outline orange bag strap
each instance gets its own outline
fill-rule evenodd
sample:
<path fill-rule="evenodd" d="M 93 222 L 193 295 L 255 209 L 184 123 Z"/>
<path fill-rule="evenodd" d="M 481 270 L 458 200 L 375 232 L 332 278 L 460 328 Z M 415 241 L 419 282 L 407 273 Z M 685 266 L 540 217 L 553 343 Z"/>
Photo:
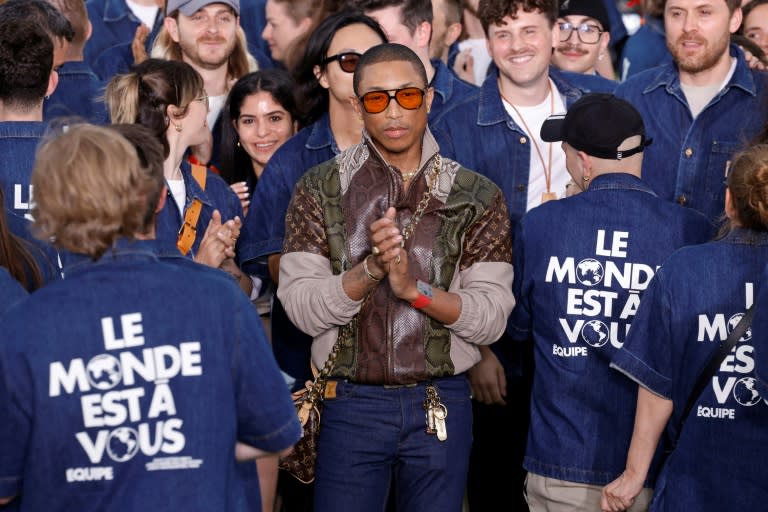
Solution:
<path fill-rule="evenodd" d="M 194 244 L 196 237 L 196 228 L 202 208 L 202 203 L 199 199 L 195 198 L 185 212 L 184 219 L 177 238 L 177 247 L 182 254 L 186 256 Z M 207 171 L 206 167 L 198 164 L 192 164 L 192 175 L 202 190 L 205 190 Z"/>

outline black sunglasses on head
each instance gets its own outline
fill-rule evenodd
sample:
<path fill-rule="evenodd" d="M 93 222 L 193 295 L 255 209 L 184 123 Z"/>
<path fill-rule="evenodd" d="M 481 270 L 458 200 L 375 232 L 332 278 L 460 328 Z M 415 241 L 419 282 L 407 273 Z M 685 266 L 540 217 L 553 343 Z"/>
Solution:
<path fill-rule="evenodd" d="M 344 72 L 350 73 L 354 72 L 361 57 L 361 54 L 354 52 L 344 52 L 327 57 L 321 61 L 321 65 L 325 66 L 332 61 L 338 61 L 341 68 Z"/>

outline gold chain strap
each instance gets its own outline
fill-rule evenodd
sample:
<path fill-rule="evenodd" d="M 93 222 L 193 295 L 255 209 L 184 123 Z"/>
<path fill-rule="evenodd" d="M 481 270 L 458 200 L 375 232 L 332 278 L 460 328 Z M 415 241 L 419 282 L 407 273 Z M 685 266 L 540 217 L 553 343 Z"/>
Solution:
<path fill-rule="evenodd" d="M 431 196 L 435 193 L 438 184 L 438 180 L 442 164 L 442 160 L 441 155 L 437 154 L 434 161 L 433 171 L 428 179 L 428 187 L 419 203 L 415 212 L 411 219 L 410 223 L 405 226 L 402 230 L 403 241 L 402 246 L 407 239 L 412 235 L 417 225 L 421 219 L 425 211 Z"/>
<path fill-rule="evenodd" d="M 325 389 L 326 381 L 335 363 L 336 358 L 344 340 L 352 337 L 354 318 L 353 321 L 339 328 L 339 334 L 330 354 L 323 367 L 315 379 L 304 401 L 314 405 L 320 400 L 321 395 Z"/>

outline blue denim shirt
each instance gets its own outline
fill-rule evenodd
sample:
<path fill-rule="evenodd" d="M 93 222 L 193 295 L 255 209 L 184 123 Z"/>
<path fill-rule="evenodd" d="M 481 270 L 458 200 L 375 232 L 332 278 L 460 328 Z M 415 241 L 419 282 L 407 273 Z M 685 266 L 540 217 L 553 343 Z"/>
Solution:
<path fill-rule="evenodd" d="M 768 233 L 736 228 L 722 240 L 680 250 L 670 257 L 656 275 L 642 301 L 625 346 L 615 355 L 612 365 L 656 394 L 673 401 L 674 407 L 669 424 L 669 438 L 674 439 L 684 406 L 700 373 L 745 311 L 763 290 L 760 281 L 768 256 Z M 667 459 L 658 478 L 651 510 L 739 511 L 744 510 L 763 510 L 768 502 L 768 468 L 765 463 L 768 457 L 768 407 L 755 387 L 753 354 L 765 345 L 766 337 L 758 336 L 760 323 L 754 331 L 748 331 L 722 363 L 694 405 L 682 428 L 677 445 Z"/>
<path fill-rule="evenodd" d="M 644 72 L 619 85 L 615 95 L 625 98 L 637 108 L 643 117 L 647 135 L 653 139 L 653 144 L 646 149 L 643 164 L 643 176 L 661 198 L 679 203 L 702 212 L 715 222 L 723 213 L 725 192 L 724 179 L 728 174 L 732 155 L 760 132 L 766 121 L 766 87 L 768 73 L 749 69 L 740 50 L 732 44 L 729 53 L 738 60 L 734 74 L 726 85 L 694 120 L 691 115 L 685 96 L 680 87 L 679 75 L 674 64 L 664 65 Z"/>
<path fill-rule="evenodd" d="M 505 195 L 513 228 L 526 211 L 529 178 L 531 143 L 527 133 L 515 123 L 504 107 L 498 88 L 498 70 L 494 68 L 478 92 L 468 101 L 460 102 L 444 111 L 432 124 L 433 132 L 440 145 L 442 154 L 491 179 L 500 187 Z M 617 83 L 600 77 L 563 72 L 551 67 L 550 76 L 568 107 L 587 92 L 611 92 Z"/>
<path fill-rule="evenodd" d="M 12 277 L 6 268 L 0 266 L 0 317 L 14 304 L 26 297 L 28 293 L 16 279 Z"/>
<path fill-rule="evenodd" d="M 513 339 L 524 340 L 532 335 L 534 346 L 534 377 L 531 400 L 531 419 L 524 465 L 526 470 L 547 477 L 596 485 L 606 485 L 623 471 L 632 430 L 637 388 L 633 383 L 608 367 L 612 357 L 624 341 L 643 293 L 658 266 L 677 248 L 709 240 L 713 228 L 703 215 L 659 199 L 641 179 L 625 173 L 597 175 L 587 191 L 569 198 L 545 203 L 529 211 L 519 223 L 514 254 L 515 279 L 513 287 L 517 304 L 510 317 L 509 331 Z"/>
<path fill-rule="evenodd" d="M 106 50 L 114 46 L 131 42 L 141 22 L 133 13 L 128 6 L 125 0 L 89 0 L 86 4 L 88 16 L 93 28 L 91 37 L 87 42 L 84 49 L 85 61 L 92 65 L 96 64 L 97 57 Z M 146 42 L 146 48 L 148 53 L 157 34 L 163 25 L 162 8 L 156 17 L 154 25 Z M 107 80 L 111 77 L 101 77 Z"/>
<path fill-rule="evenodd" d="M 185 213 L 194 198 L 200 199 L 203 205 L 196 227 L 197 231 L 196 238 L 189 255 L 193 256 L 197 251 L 212 216 L 214 210 L 218 209 L 221 214 L 222 223 L 237 216 L 243 219 L 242 206 L 237 196 L 222 178 L 208 170 L 205 190 L 202 190 L 191 174 L 191 165 L 184 159 L 181 166 L 186 192 Z M 184 220 L 169 189 L 163 209 L 157 214 L 157 225 L 156 236 L 159 241 L 175 243 Z M 244 225 L 240 237 L 247 236 L 244 232 Z M 241 241 L 239 239 L 237 247 L 239 251 Z"/>
<path fill-rule="evenodd" d="M 235 466 L 234 447 L 236 439 L 269 452 L 281 451 L 299 439 L 300 429 L 291 400 L 263 332 L 261 321 L 248 299 L 231 281 L 205 266 L 159 260 L 149 242 L 124 243 L 95 262 L 85 258 L 66 269 L 68 278 L 45 287 L 11 309 L 0 321 L 4 341 L 0 347 L 0 446 L 0 496 L 22 494 L 21 511 L 242 510 L 244 490 Z"/>
<path fill-rule="evenodd" d="M 435 91 L 429 115 L 429 122 L 432 123 L 441 116 L 442 113 L 460 102 L 468 100 L 479 92 L 479 88 L 461 79 L 440 60 L 434 59 L 431 62 L 436 71 L 431 84 Z"/>
<path fill-rule="evenodd" d="M 87 63 L 70 61 L 63 64 L 58 71 L 59 81 L 54 93 L 44 101 L 44 120 L 49 121 L 56 117 L 63 117 L 78 116 L 91 123 L 98 124 L 107 124 L 108 117 L 105 103 L 100 98 L 104 91 L 105 84 L 100 80 Z"/>
<path fill-rule="evenodd" d="M 15 121 L 11 122 L 0 122 L 0 183 L 4 191 L 6 209 L 20 217 L 25 217 L 31 220 L 30 208 L 32 196 L 31 178 L 36 150 L 39 143 L 47 128 L 46 123 L 34 121 Z"/>

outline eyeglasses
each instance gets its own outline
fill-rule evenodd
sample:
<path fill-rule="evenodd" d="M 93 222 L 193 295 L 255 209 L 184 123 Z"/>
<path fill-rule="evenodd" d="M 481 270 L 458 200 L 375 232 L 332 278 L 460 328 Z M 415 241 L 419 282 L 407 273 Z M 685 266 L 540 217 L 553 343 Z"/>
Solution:
<path fill-rule="evenodd" d="M 372 114 L 383 112 L 389 106 L 390 100 L 394 98 L 401 107 L 408 110 L 414 110 L 419 108 L 423 103 L 423 99 L 425 91 L 416 87 L 406 87 L 394 91 L 394 94 L 389 94 L 389 91 L 381 90 L 367 92 L 359 98 L 366 112 Z"/>
<path fill-rule="evenodd" d="M 560 34 L 560 42 L 566 42 L 571 38 L 573 31 L 577 32 L 579 41 L 585 44 L 594 44 L 598 43 L 603 32 L 598 25 L 583 23 L 577 26 L 576 26 L 568 22 L 559 22 Z"/>
<path fill-rule="evenodd" d="M 345 52 L 327 57 L 320 62 L 324 66 L 333 61 L 338 61 L 341 68 L 344 72 L 353 73 L 355 70 L 361 57 L 361 54 L 354 52 Z"/>
<path fill-rule="evenodd" d="M 199 101 L 203 103 L 206 107 L 208 110 L 209 106 L 209 97 L 206 91 L 203 91 L 201 96 L 197 97 L 192 101 Z"/>

